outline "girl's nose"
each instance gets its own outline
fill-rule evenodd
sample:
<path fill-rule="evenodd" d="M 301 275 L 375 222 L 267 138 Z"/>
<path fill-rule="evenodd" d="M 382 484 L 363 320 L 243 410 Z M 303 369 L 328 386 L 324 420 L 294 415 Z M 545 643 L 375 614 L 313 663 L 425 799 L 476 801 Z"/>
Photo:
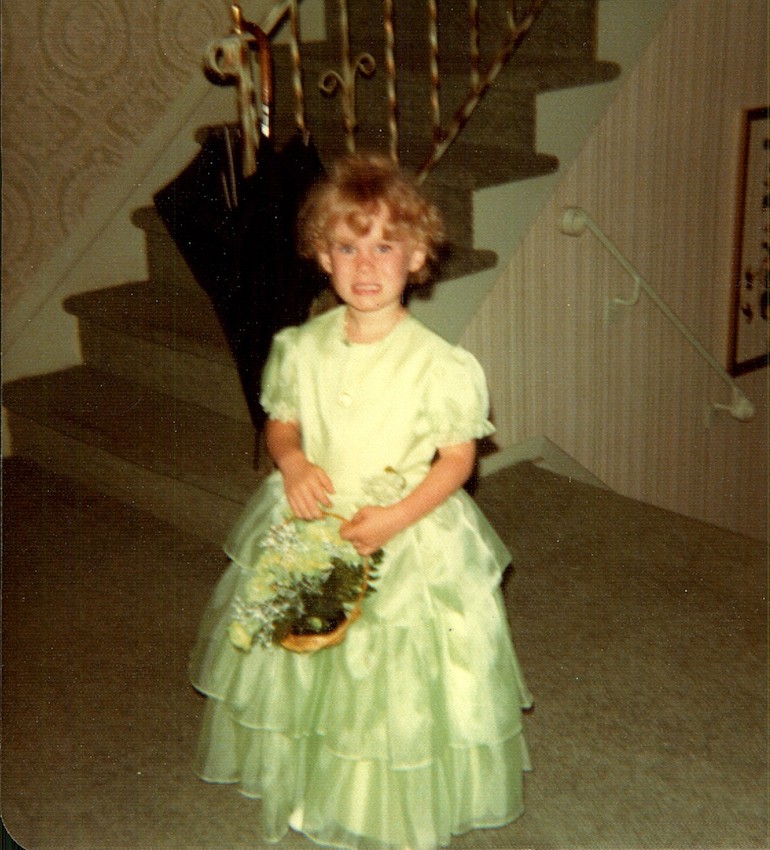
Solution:
<path fill-rule="evenodd" d="M 358 264 L 359 268 L 366 268 L 370 267 L 374 265 L 374 256 L 372 251 L 363 250 L 358 253 Z"/>

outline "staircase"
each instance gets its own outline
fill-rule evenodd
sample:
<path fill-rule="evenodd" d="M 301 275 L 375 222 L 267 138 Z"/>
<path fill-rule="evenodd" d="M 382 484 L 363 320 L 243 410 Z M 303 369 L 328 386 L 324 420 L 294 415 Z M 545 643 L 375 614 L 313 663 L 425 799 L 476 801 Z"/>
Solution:
<path fill-rule="evenodd" d="M 68 298 L 63 307 L 78 320 L 84 364 L 64 371 L 15 381 L 3 387 L 14 453 L 32 458 L 42 465 L 153 513 L 184 530 L 220 541 L 265 471 L 230 352 L 209 303 L 151 207 L 135 212 L 133 221 L 145 234 L 150 279 Z M 596 0 L 553 0 L 445 158 L 430 174 L 425 185 L 445 214 L 451 247 L 441 267 L 441 278 L 457 278 L 496 264 L 496 255 L 483 249 L 483 234 L 474 236 L 471 226 L 473 191 L 557 170 L 557 160 L 534 149 L 536 96 L 541 91 L 607 81 L 618 74 L 617 65 L 595 61 Z M 396 5 L 398 30 L 413 36 L 398 42 L 397 57 L 401 132 L 399 151 L 403 165 L 417 169 L 427 156 L 430 136 L 424 58 L 414 45 L 426 43 L 416 5 L 403 0 Z M 338 105 L 319 94 L 314 81 L 337 64 L 337 23 L 327 3 L 327 42 L 303 46 L 307 120 L 325 164 L 344 151 Z M 450 20 L 450 4 L 441 4 L 443 111 L 450 116 L 467 92 L 467 27 L 463 14 Z M 383 128 L 387 127 L 385 84 L 382 73 L 357 83 L 359 149 L 388 149 Z M 278 148 L 294 133 L 288 52 L 276 47 L 276 140 Z M 372 52 L 380 69 L 385 59 L 372 46 L 382 29 L 369 3 L 351 8 L 351 43 Z M 483 51 L 496 49 L 505 21 L 506 2 L 491 0 L 483 5 L 481 26 L 482 68 L 489 62 Z"/>

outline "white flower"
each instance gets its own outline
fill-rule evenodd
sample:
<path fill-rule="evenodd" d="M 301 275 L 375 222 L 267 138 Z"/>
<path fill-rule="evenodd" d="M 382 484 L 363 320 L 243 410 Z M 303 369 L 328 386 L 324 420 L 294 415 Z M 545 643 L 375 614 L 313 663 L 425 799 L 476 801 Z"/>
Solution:
<path fill-rule="evenodd" d="M 245 651 L 251 650 L 252 642 L 252 636 L 240 621 L 234 620 L 229 627 L 228 632 L 230 640 L 234 646 Z"/>
<path fill-rule="evenodd" d="M 257 574 L 249 580 L 246 586 L 246 595 L 249 601 L 254 602 L 264 601 L 270 599 L 274 592 L 274 588 L 272 580 L 268 577 L 261 574 Z"/>
<path fill-rule="evenodd" d="M 387 506 L 401 499 L 406 485 L 406 480 L 391 467 L 387 467 L 383 473 L 364 479 L 362 487 L 364 494 L 370 499 L 370 503 L 383 506 Z"/>

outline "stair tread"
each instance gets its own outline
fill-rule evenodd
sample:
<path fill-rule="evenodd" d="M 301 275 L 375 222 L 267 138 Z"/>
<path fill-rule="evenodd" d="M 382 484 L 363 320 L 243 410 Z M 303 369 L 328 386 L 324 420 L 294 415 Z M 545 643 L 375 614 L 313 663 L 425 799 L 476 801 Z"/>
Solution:
<path fill-rule="evenodd" d="M 516 154 L 510 147 L 497 144 L 486 144 L 484 140 L 477 138 L 471 141 L 466 141 L 460 136 L 449 148 L 444 157 L 431 172 L 429 180 L 449 178 L 460 163 L 467 168 L 469 162 L 475 162 L 475 188 L 479 189 L 494 185 L 551 174 L 559 168 L 559 159 L 551 154 Z M 416 154 L 417 149 L 412 150 L 402 158 L 414 160 L 414 167 L 421 167 L 429 152 L 428 148 L 419 151 L 419 158 Z M 404 144 L 410 144 L 408 138 Z"/>
<path fill-rule="evenodd" d="M 446 248 L 445 254 L 440 258 L 438 277 L 436 281 L 439 286 L 441 282 L 464 277 L 497 266 L 498 258 L 496 253 L 490 250 L 465 248 L 454 244 L 449 244 Z"/>
<path fill-rule="evenodd" d="M 518 80 L 517 87 L 534 88 L 540 91 L 581 86 L 611 81 L 619 75 L 621 70 L 618 64 L 611 61 L 588 59 L 536 59 L 532 57 L 525 57 L 518 55 L 511 60 L 514 81 Z"/>
<path fill-rule="evenodd" d="M 114 287 L 77 294 L 66 299 L 64 304 L 66 311 L 81 319 L 95 322 L 130 335 L 207 359 L 223 362 L 232 362 L 229 346 L 211 305 L 205 298 L 198 298 L 184 286 L 176 288 L 153 281 L 127 282 Z"/>
<path fill-rule="evenodd" d="M 618 76 L 620 68 L 617 63 L 605 60 L 566 58 L 541 58 L 516 55 L 495 80 L 494 85 L 500 92 L 531 91 L 541 91 L 606 82 Z M 441 91 L 463 92 L 470 91 L 468 63 L 455 64 L 442 59 L 441 70 Z M 397 82 L 407 86 L 416 85 L 429 89 L 429 82 L 425 76 L 425 70 L 403 68 L 398 71 Z M 483 66 L 481 70 L 482 76 L 487 69 Z"/>
<path fill-rule="evenodd" d="M 131 214 L 131 222 L 139 229 L 147 231 L 161 232 L 166 235 L 168 232 L 154 205 L 146 205 L 136 208 Z M 205 133 L 209 131 L 209 126 L 207 125 L 195 132 L 195 140 L 200 143 L 205 140 Z M 202 137 L 199 137 L 201 130 L 204 134 Z"/>
<path fill-rule="evenodd" d="M 18 380 L 4 385 L 4 404 L 12 414 L 30 419 L 50 429 L 110 453 L 129 463 L 237 502 L 243 502 L 258 485 L 260 477 L 253 467 L 255 438 L 253 426 L 85 366 L 78 366 L 62 371 Z"/>

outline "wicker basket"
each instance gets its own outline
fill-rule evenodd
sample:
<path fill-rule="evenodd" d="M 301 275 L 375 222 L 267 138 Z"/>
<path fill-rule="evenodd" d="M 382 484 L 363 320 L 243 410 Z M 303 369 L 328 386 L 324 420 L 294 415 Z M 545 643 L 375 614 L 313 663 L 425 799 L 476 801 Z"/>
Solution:
<path fill-rule="evenodd" d="M 289 634 L 280 642 L 281 646 L 290 651 L 297 653 L 312 653 L 324 648 L 332 647 L 338 645 L 343 641 L 349 626 L 359 618 L 361 607 L 357 606 L 344 621 L 329 632 L 309 634 Z"/>
<path fill-rule="evenodd" d="M 312 653 L 325 648 L 336 646 L 342 643 L 348 629 L 361 615 L 361 604 L 366 594 L 370 575 L 371 563 L 370 556 L 365 556 L 364 561 L 364 572 L 360 591 L 352 609 L 345 619 L 329 632 L 304 634 L 289 634 L 280 641 L 280 645 L 287 650 L 297 653 Z M 326 513 L 342 522 L 346 521 L 344 517 L 331 513 Z"/>

